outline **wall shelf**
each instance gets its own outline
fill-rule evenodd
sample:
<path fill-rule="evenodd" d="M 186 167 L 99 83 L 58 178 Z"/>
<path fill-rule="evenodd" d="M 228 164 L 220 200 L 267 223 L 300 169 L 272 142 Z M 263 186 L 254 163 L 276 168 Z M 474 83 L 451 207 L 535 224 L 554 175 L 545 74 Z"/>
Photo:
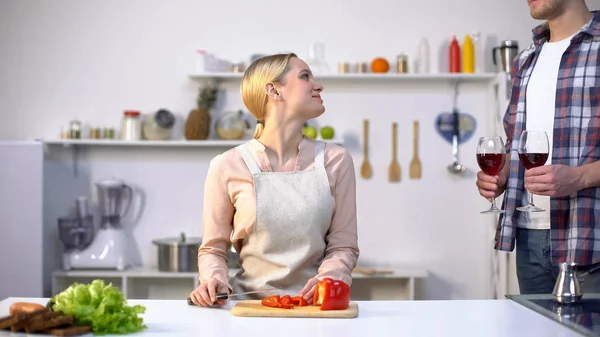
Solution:
<path fill-rule="evenodd" d="M 66 147 L 74 146 L 101 147 L 218 147 L 231 148 L 242 144 L 248 141 L 248 139 L 240 140 L 200 140 L 196 141 L 180 140 L 153 141 L 149 140 L 129 141 L 124 140 L 102 139 L 59 139 L 55 140 L 41 140 L 44 144 L 51 145 L 60 145 Z M 333 139 L 335 140 L 326 140 L 324 141 L 334 143 L 342 146 L 343 141 Z"/>
<path fill-rule="evenodd" d="M 52 296 L 64 290 L 74 282 L 81 282 L 88 283 L 95 279 L 102 279 L 106 282 L 111 282 L 123 292 L 126 298 L 149 298 L 154 296 L 148 294 L 140 295 L 135 283 L 136 281 L 141 286 L 164 290 L 157 292 L 157 297 L 167 298 L 176 293 L 180 296 L 187 296 L 191 290 L 198 286 L 198 272 L 164 272 L 152 267 L 135 267 L 123 271 L 111 270 L 54 270 L 52 281 Z M 393 287 L 397 287 L 399 295 L 406 299 L 414 300 L 414 284 L 416 279 L 425 278 L 428 274 L 426 270 L 419 268 L 406 267 L 392 269 L 392 274 L 381 274 L 367 275 L 357 272 L 353 273 L 353 280 L 361 282 L 364 287 L 366 282 L 393 281 Z M 233 278 L 240 269 L 234 268 L 229 268 L 229 277 Z M 168 288 L 181 288 L 176 291 Z"/>
<path fill-rule="evenodd" d="M 438 73 L 420 74 L 384 73 L 380 74 L 376 73 L 351 73 L 347 74 L 338 74 L 316 75 L 316 78 L 320 81 L 342 81 L 349 83 L 362 81 L 379 82 L 412 82 L 417 81 L 424 82 L 439 82 L 443 81 L 450 82 L 475 82 L 486 83 L 495 79 L 499 75 L 496 73 L 475 73 L 471 74 L 465 73 Z M 244 73 L 212 72 L 205 73 L 193 73 L 187 76 L 193 80 L 206 80 L 229 81 L 240 81 Z"/>
<path fill-rule="evenodd" d="M 82 148 L 95 148 L 106 147 L 118 149 L 121 148 L 129 148 L 133 147 L 146 148 L 152 147 L 157 148 L 221 148 L 226 149 L 235 147 L 248 141 L 248 139 L 238 140 L 200 140 L 196 141 L 180 140 L 170 140 L 160 141 L 144 140 L 132 141 L 113 139 L 50 139 L 46 140 L 42 139 L 37 139 L 43 143 L 46 152 L 49 146 L 61 146 L 64 148 L 70 148 L 72 153 L 72 161 L 74 176 L 78 177 L 78 171 L 79 153 Z M 325 142 L 338 144 L 343 146 L 343 141 L 340 139 L 334 139 L 332 140 L 324 140 Z"/>

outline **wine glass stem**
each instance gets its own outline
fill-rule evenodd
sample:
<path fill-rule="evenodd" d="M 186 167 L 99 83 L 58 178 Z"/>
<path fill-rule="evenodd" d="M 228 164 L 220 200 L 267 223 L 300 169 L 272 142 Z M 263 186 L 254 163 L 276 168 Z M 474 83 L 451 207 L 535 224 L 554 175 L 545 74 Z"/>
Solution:
<path fill-rule="evenodd" d="M 533 206 L 533 193 L 529 192 L 529 204 Z"/>
<path fill-rule="evenodd" d="M 492 200 L 492 209 L 496 209 L 495 197 L 493 197 Z"/>

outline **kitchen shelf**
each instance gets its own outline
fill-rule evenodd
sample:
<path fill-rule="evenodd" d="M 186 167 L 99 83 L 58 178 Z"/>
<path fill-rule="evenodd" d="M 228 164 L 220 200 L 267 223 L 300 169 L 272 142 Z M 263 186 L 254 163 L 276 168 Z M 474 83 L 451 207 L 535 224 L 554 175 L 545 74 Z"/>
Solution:
<path fill-rule="evenodd" d="M 133 147 L 146 148 L 150 147 L 159 148 L 233 148 L 246 142 L 250 139 L 236 140 L 200 140 L 196 141 L 180 140 L 169 140 L 161 141 L 143 140 L 133 141 L 109 139 L 39 139 L 38 141 L 43 142 L 45 149 L 49 146 L 61 146 L 65 148 L 71 148 L 72 152 L 72 162 L 74 175 L 78 176 L 78 164 L 79 152 L 82 147 L 91 148 L 107 147 L 112 148 L 129 148 Z M 325 142 L 343 145 L 343 141 L 339 139 L 325 140 Z"/>
<path fill-rule="evenodd" d="M 455 82 L 477 82 L 486 83 L 495 79 L 499 75 L 496 73 L 437 73 L 422 74 L 400 73 L 351 73 L 347 74 L 322 74 L 316 75 L 317 80 L 322 81 L 343 81 L 348 82 L 369 81 L 374 82 L 393 81 L 397 82 L 410 81 L 417 81 L 438 82 L 442 81 Z M 207 80 L 211 79 L 221 81 L 240 81 L 244 73 L 212 72 L 204 73 L 192 73 L 187 76 L 193 80 Z"/>
<path fill-rule="evenodd" d="M 171 140 L 161 141 L 145 140 L 133 141 L 106 139 L 59 139 L 55 140 L 41 140 L 44 144 L 51 145 L 61 145 L 65 147 L 75 146 L 120 147 L 220 147 L 231 148 L 242 144 L 248 141 L 248 139 L 238 140 L 200 140 L 196 141 L 184 140 Z M 324 141 L 334 143 L 342 146 L 343 141 L 333 139 L 335 140 L 326 140 Z"/>
<path fill-rule="evenodd" d="M 134 267 L 122 271 L 112 270 L 64 270 L 60 269 L 53 272 L 52 287 L 52 296 L 64 290 L 74 282 L 83 282 L 88 283 L 95 279 L 102 279 L 106 282 L 111 282 L 123 292 L 126 298 L 128 298 L 128 292 L 134 292 L 134 283 L 137 281 L 142 281 L 156 288 L 165 287 L 175 281 L 189 281 L 182 292 L 182 294 L 198 287 L 198 272 L 164 272 L 152 267 Z M 428 277 L 427 271 L 419 268 L 406 267 L 391 269 L 394 272 L 390 274 L 382 274 L 366 275 L 362 273 L 353 272 L 353 279 L 357 281 L 398 280 L 402 292 L 407 299 L 414 299 L 414 283 L 416 279 Z M 229 277 L 234 278 L 239 269 L 235 268 L 229 268 Z"/>

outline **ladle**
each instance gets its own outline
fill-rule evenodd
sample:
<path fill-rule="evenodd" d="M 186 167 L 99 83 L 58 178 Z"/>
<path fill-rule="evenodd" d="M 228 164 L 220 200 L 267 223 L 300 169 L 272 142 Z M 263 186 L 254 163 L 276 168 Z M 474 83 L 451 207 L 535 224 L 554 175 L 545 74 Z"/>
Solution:
<path fill-rule="evenodd" d="M 466 171 L 466 166 L 459 163 L 458 160 L 458 152 L 459 154 L 458 146 L 460 138 L 460 130 L 459 115 L 457 107 L 458 87 L 458 82 L 456 82 L 454 86 L 453 109 L 453 133 L 452 142 L 453 158 L 453 162 L 447 167 L 450 172 L 454 174 L 460 174 Z"/>

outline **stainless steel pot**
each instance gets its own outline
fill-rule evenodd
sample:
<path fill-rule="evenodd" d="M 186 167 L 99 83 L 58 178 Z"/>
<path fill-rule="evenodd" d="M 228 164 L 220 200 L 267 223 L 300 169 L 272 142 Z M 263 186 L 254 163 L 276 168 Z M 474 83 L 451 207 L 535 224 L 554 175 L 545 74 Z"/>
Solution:
<path fill-rule="evenodd" d="M 174 238 L 157 239 L 152 241 L 158 247 L 158 267 L 159 271 L 172 272 L 197 272 L 198 270 L 197 260 L 198 250 L 202 241 L 200 237 L 186 237 L 184 233 L 180 233 L 180 237 Z"/>

